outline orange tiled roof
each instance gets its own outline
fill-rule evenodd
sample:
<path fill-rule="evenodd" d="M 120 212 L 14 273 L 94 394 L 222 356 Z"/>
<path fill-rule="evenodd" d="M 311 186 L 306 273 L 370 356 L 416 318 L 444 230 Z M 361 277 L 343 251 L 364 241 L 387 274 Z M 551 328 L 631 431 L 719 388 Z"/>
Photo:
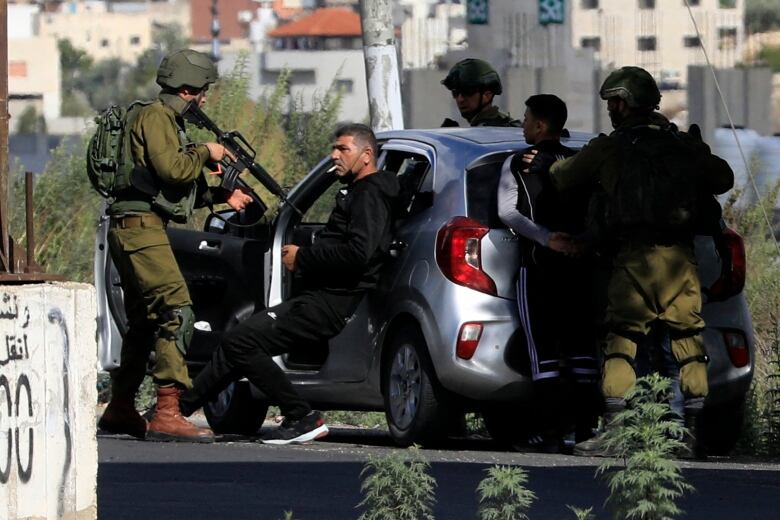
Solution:
<path fill-rule="evenodd" d="M 312 14 L 280 27 L 270 32 L 269 36 L 275 38 L 284 37 L 317 36 L 358 37 L 362 35 L 360 17 L 353 9 L 335 7 L 317 9 Z"/>

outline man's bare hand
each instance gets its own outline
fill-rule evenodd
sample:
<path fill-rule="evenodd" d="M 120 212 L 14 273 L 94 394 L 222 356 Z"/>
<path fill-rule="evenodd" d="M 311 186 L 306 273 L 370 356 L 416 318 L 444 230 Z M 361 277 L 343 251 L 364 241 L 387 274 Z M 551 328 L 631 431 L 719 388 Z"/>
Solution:
<path fill-rule="evenodd" d="M 282 261 L 285 268 L 289 271 L 294 271 L 295 267 L 295 262 L 299 248 L 299 246 L 293 245 L 286 245 L 282 247 Z"/>
<path fill-rule="evenodd" d="M 252 203 L 252 197 L 248 195 L 244 188 L 236 188 L 230 195 L 226 201 L 227 204 L 236 211 L 240 211 L 246 208 L 246 206 Z"/>
<path fill-rule="evenodd" d="M 569 234 L 561 232 L 552 232 L 548 242 L 548 246 L 551 250 L 562 253 L 568 256 L 581 256 L 584 252 L 586 248 L 584 242 Z"/>
<path fill-rule="evenodd" d="M 208 148 L 211 160 L 218 162 L 222 161 L 226 156 L 231 160 L 235 160 L 235 156 L 223 145 L 215 142 L 208 142 L 204 145 Z"/>
<path fill-rule="evenodd" d="M 530 165 L 534 160 L 537 154 L 538 154 L 538 150 L 534 149 L 522 155 L 522 162 L 530 166 Z M 529 168 L 523 169 L 523 173 L 529 173 Z"/>

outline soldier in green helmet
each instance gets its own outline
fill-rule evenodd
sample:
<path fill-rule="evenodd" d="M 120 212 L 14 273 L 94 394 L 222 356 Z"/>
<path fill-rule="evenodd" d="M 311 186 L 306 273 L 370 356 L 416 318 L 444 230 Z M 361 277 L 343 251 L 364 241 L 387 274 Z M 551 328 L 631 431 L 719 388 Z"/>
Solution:
<path fill-rule="evenodd" d="M 502 85 L 498 74 L 489 63 L 479 59 L 467 58 L 455 64 L 441 83 L 450 90 L 461 114 L 469 122 L 472 127 L 483 126 L 522 127 L 521 121 L 512 119 L 510 115 L 502 112 L 492 104 L 494 97 L 502 93 Z M 458 126 L 457 122 L 447 118 L 441 126 Z"/>
<path fill-rule="evenodd" d="M 622 67 L 607 76 L 600 90 L 615 132 L 595 138 L 575 156 L 553 163 L 550 169 L 551 182 L 559 190 L 593 188 L 588 218 L 590 238 L 597 251 L 609 264 L 606 286 L 606 338 L 603 344 L 602 390 L 605 400 L 604 428 L 614 427 L 615 418 L 625 407 L 624 396 L 636 381 L 635 362 L 638 346 L 644 346 L 651 327 L 662 327 L 670 335 L 672 352 L 679 366 L 685 421 L 692 434 L 687 440 L 689 454 L 702 455 L 701 446 L 695 442 L 697 423 L 708 389 L 706 356 L 700 333 L 705 325 L 701 315 L 701 291 L 693 245 L 694 236 L 701 225 L 698 200 L 728 191 L 733 185 L 733 172 L 725 161 L 711 154 L 709 147 L 697 135 L 680 132 L 657 110 L 661 96 L 655 81 L 647 71 L 638 67 Z M 602 432 L 594 438 L 576 445 L 575 454 L 590 456 L 609 455 Z M 536 153 L 524 156 L 526 164 L 548 160 Z"/>
<path fill-rule="evenodd" d="M 211 430 L 197 427 L 181 416 L 179 409 L 179 394 L 192 385 L 184 358 L 193 331 L 194 319 L 189 292 L 173 254 L 166 232 L 169 221 L 185 222 L 196 206 L 224 202 L 239 211 L 253 200 L 239 189 L 229 194 L 224 189 L 207 187 L 203 171 L 207 161 L 220 161 L 231 154 L 222 145 L 215 142 L 194 145 L 187 139 L 182 113 L 189 101 L 204 105 L 209 85 L 217 80 L 217 69 L 208 55 L 192 50 L 179 50 L 166 55 L 159 67 L 156 82 L 163 88 L 157 100 L 140 108 L 128 123 L 126 148 L 131 152 L 134 166 L 129 186 L 111 198 L 107 212 L 111 220 L 108 239 L 111 256 L 120 274 L 128 325 L 122 348 L 120 367 L 112 373 L 112 399 L 99 422 L 101 430 L 155 440 L 210 442 L 215 438 Z M 157 392 L 157 403 L 153 419 L 149 423 L 134 409 L 135 396 L 145 374 L 152 350 L 156 355 L 152 374 Z"/>

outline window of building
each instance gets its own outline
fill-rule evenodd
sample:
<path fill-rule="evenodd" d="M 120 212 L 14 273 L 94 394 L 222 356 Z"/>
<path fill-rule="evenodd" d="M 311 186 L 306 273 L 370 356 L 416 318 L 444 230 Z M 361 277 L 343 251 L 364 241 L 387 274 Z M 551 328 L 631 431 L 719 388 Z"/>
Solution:
<path fill-rule="evenodd" d="M 729 9 L 736 8 L 737 0 L 719 0 L 719 7 L 725 9 Z"/>
<path fill-rule="evenodd" d="M 700 40 L 698 36 L 684 36 L 683 39 L 683 43 L 684 47 L 688 48 L 699 47 L 700 45 Z"/>
<path fill-rule="evenodd" d="M 24 61 L 10 61 L 8 65 L 8 73 L 9 77 L 27 77 L 28 72 L 27 69 L 27 63 Z"/>
<path fill-rule="evenodd" d="M 101 47 L 105 47 L 104 48 L 109 46 L 109 40 L 104 38 L 105 39 L 101 39 L 100 44 Z"/>
<path fill-rule="evenodd" d="M 581 8 L 584 9 L 598 9 L 599 5 L 599 1 L 597 0 L 581 0 Z"/>
<path fill-rule="evenodd" d="M 591 37 L 585 37 L 581 38 L 580 43 L 581 48 L 589 48 L 595 51 L 600 51 L 601 43 L 600 37 L 596 36 Z"/>
<path fill-rule="evenodd" d="M 689 5 L 693 7 L 695 6 L 699 6 L 700 4 L 700 0 L 688 0 L 688 4 L 686 5 Z M 683 4 L 685 7 L 686 3 L 685 0 L 683 0 Z"/>
<path fill-rule="evenodd" d="M 135 46 L 141 45 L 140 44 L 141 40 L 139 36 L 131 36 L 129 42 L 130 40 L 130 45 Z"/>
<path fill-rule="evenodd" d="M 353 92 L 354 84 L 353 80 L 349 79 L 336 79 L 334 83 L 336 89 L 343 93 L 348 94 Z"/>
<path fill-rule="evenodd" d="M 644 36 L 642 37 L 638 37 L 637 42 L 637 50 L 642 51 L 655 51 L 657 47 L 657 40 L 655 36 Z"/>
<path fill-rule="evenodd" d="M 312 85 L 316 84 L 316 75 L 314 70 L 308 69 L 303 69 L 299 70 L 295 70 L 291 72 L 290 81 L 290 85 Z"/>
<path fill-rule="evenodd" d="M 718 45 L 719 49 L 732 49 L 736 48 L 737 40 L 737 27 L 722 27 L 718 29 Z"/>
<path fill-rule="evenodd" d="M 654 0 L 639 0 L 639 8 L 642 9 L 655 9 L 656 5 L 656 1 Z"/>

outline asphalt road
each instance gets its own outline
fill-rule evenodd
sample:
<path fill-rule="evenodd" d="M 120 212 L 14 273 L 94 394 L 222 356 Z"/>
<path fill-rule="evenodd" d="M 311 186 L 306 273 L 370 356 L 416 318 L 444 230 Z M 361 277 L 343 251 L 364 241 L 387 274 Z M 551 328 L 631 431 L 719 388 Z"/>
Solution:
<path fill-rule="evenodd" d="M 361 498 L 359 473 L 368 457 L 385 455 L 396 449 L 384 431 L 333 429 L 331 435 L 322 441 L 302 446 L 272 447 L 239 438 L 224 439 L 212 445 L 149 443 L 118 436 L 99 436 L 98 508 L 100 520 L 133 519 L 224 519 L 279 520 L 290 509 L 298 520 L 355 520 L 361 512 L 356 507 Z M 486 469 L 494 464 L 520 465 L 529 471 L 530 487 L 539 497 L 530 512 L 531 519 L 574 519 L 566 505 L 593 506 L 598 519 L 610 517 L 601 507 L 607 494 L 605 482 L 594 477 L 595 468 L 602 460 L 563 456 L 497 452 L 488 440 L 471 439 L 454 441 L 442 450 L 423 450 L 437 483 L 436 520 L 476 519 L 477 506 L 476 488 Z M 728 459 L 693 463 L 683 462 L 684 472 L 697 491 L 680 502 L 688 519 L 780 519 L 780 464 Z"/>

